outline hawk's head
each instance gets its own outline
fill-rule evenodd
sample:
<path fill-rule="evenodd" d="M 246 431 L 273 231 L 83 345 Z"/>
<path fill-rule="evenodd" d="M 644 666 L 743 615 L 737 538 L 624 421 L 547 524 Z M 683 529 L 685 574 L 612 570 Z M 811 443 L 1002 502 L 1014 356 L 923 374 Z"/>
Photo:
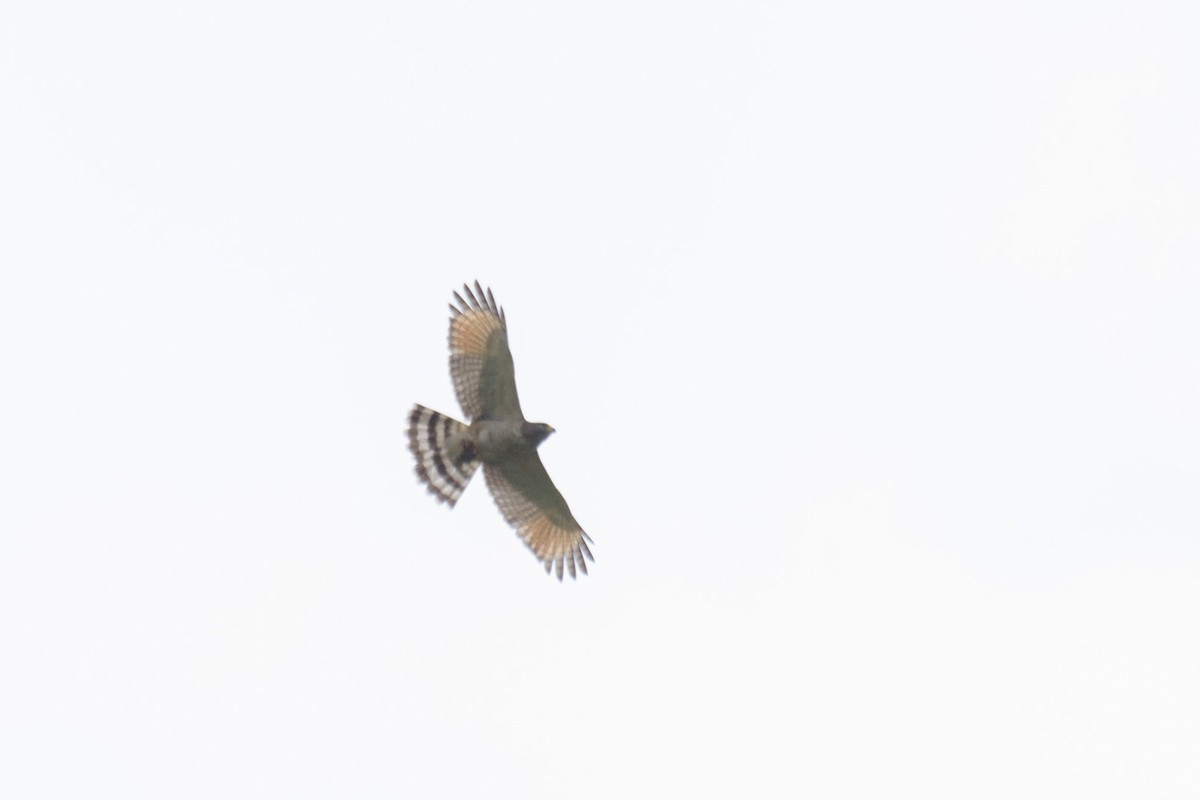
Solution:
<path fill-rule="evenodd" d="M 523 422 L 522 427 L 522 436 L 531 446 L 536 447 L 556 430 L 549 425 L 544 423 Z"/>

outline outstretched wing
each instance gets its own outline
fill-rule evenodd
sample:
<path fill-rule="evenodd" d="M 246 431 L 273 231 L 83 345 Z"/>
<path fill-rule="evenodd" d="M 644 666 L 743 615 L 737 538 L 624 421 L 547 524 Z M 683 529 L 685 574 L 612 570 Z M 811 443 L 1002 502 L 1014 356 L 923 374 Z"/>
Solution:
<path fill-rule="evenodd" d="M 484 466 L 485 479 L 503 517 L 516 529 L 523 540 L 543 563 L 548 574 L 554 568 L 558 578 L 562 580 L 565 565 L 571 577 L 575 579 L 577 569 L 587 575 L 586 558 L 594 560 L 587 546 L 590 539 L 573 517 L 565 501 L 552 482 L 536 451 L 531 450 L 497 464 Z"/>
<path fill-rule="evenodd" d="M 455 291 L 458 307 L 450 305 L 452 313 L 449 335 L 451 376 L 458 400 L 468 420 L 486 419 L 503 420 L 524 420 L 518 401 L 512 359 L 507 340 L 506 323 L 503 311 L 497 304 L 490 289 L 485 293 L 477 280 L 474 292 L 464 283 L 466 299 Z"/>

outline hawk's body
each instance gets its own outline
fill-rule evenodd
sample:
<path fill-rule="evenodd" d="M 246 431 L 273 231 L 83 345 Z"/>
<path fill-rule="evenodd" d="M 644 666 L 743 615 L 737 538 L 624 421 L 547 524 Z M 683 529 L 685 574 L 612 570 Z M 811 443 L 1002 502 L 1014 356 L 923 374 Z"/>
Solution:
<path fill-rule="evenodd" d="M 483 463 L 485 477 L 500 511 L 550 572 L 553 567 L 561 581 L 564 568 L 575 578 L 577 568 L 585 574 L 589 537 L 584 533 L 546 472 L 535 448 L 554 430 L 547 424 L 526 422 L 517 397 L 512 357 L 508 347 L 506 321 L 490 290 L 485 293 L 476 281 L 474 293 L 464 284 L 467 300 L 455 292 L 459 306 L 453 306 L 449 337 L 451 374 L 459 402 L 470 421 L 469 426 L 417 404 L 409 414 L 409 446 L 417 462 L 416 473 L 438 499 L 454 506 L 479 465 Z"/>

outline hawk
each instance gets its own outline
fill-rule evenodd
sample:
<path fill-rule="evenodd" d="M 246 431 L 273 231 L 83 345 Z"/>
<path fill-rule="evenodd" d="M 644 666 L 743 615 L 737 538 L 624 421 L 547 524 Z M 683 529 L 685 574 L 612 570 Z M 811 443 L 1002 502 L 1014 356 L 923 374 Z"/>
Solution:
<path fill-rule="evenodd" d="M 504 313 L 496 302 L 490 288 L 485 292 L 476 280 L 474 292 L 464 283 L 465 298 L 455 291 L 449 330 L 450 370 L 456 394 L 469 425 L 417 404 L 408 416 L 409 447 L 416 461 L 415 473 L 437 499 L 453 507 L 482 463 L 486 482 L 504 519 L 514 528 L 550 574 L 553 567 L 560 582 L 565 569 L 575 579 L 578 570 L 587 575 L 586 559 L 594 560 L 587 544 L 591 541 L 552 482 L 537 453 L 537 448 L 554 430 L 550 425 L 526 421 L 519 405 Z"/>

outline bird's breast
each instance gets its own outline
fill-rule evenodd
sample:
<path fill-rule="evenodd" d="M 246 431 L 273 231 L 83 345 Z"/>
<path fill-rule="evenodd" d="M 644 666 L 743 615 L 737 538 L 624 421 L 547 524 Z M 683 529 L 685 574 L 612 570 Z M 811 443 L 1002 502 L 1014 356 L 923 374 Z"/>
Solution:
<path fill-rule="evenodd" d="M 515 452 L 527 446 L 521 435 L 519 423 L 487 420 L 473 422 L 471 428 L 479 458 L 484 463 L 495 463 L 509 457 Z"/>

